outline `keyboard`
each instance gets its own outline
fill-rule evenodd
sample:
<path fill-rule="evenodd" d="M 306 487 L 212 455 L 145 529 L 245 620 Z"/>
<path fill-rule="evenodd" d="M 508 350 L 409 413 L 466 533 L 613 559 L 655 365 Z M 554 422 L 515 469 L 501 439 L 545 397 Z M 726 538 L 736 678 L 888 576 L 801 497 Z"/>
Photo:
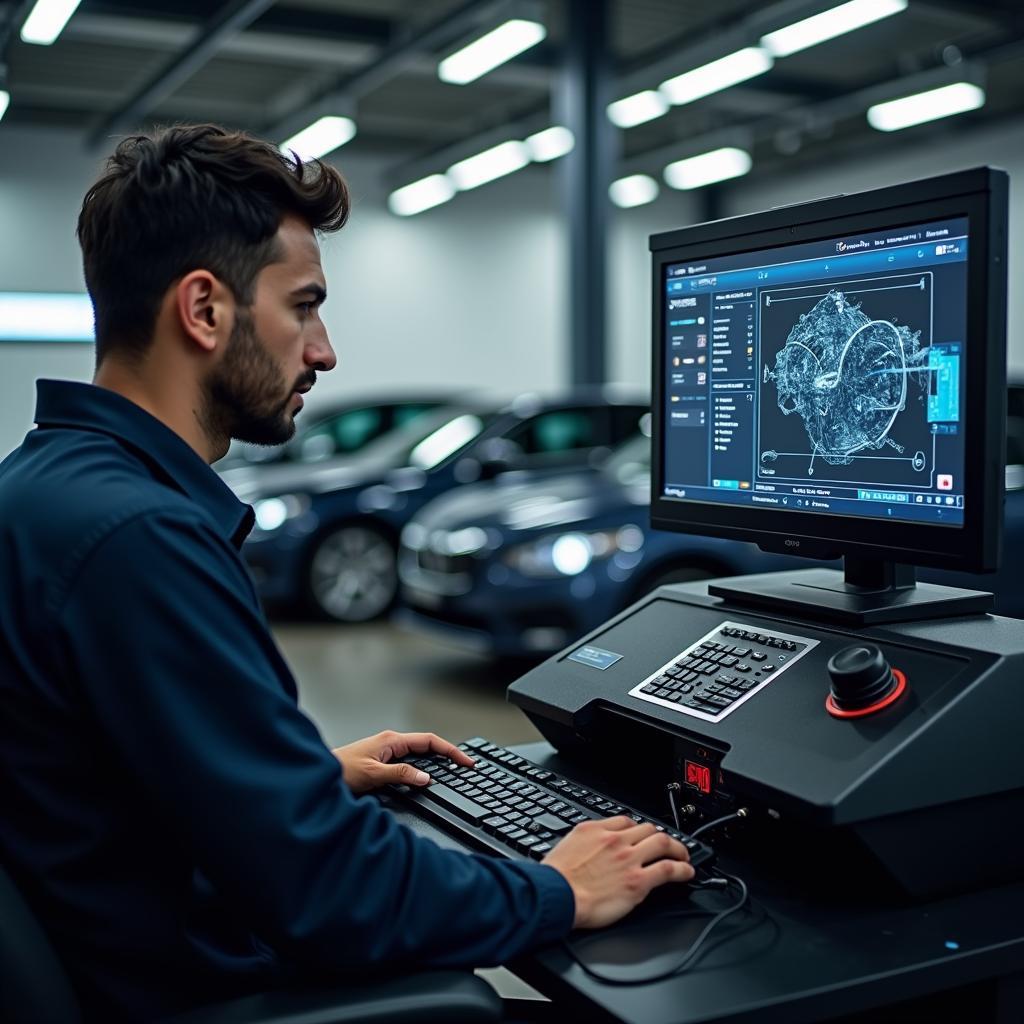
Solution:
<path fill-rule="evenodd" d="M 441 756 L 413 756 L 404 760 L 429 773 L 432 781 L 427 787 L 390 787 L 402 801 L 415 807 L 417 814 L 477 848 L 503 857 L 541 860 L 577 823 L 624 814 L 638 823 L 651 822 L 658 829 L 681 841 L 687 848 L 694 868 L 714 859 L 712 847 L 607 796 L 566 779 L 484 739 L 475 737 L 459 746 L 477 762 L 474 768 L 461 767 Z"/>
<path fill-rule="evenodd" d="M 738 622 L 725 622 L 686 648 L 629 690 L 629 695 L 665 708 L 709 722 L 719 722 L 736 710 L 818 645 L 818 640 L 772 630 L 766 632 Z"/>

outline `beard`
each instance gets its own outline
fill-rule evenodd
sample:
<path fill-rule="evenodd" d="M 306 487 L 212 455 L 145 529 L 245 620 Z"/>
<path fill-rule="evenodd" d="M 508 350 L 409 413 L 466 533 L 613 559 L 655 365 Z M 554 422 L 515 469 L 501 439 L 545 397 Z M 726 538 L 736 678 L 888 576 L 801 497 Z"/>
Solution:
<path fill-rule="evenodd" d="M 212 437 L 234 439 L 266 446 L 280 445 L 291 439 L 295 432 L 294 412 L 288 411 L 294 391 L 306 384 L 312 385 L 316 375 L 311 369 L 292 384 L 284 384 L 279 365 L 266 350 L 256 331 L 250 313 L 237 307 L 235 320 L 222 361 L 205 384 L 202 415 L 207 433 Z"/>

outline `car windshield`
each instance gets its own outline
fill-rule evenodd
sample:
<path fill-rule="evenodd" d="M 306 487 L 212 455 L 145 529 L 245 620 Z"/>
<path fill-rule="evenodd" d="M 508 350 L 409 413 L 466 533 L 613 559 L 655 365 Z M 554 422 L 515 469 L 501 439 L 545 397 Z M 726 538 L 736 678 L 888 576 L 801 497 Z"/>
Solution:
<path fill-rule="evenodd" d="M 364 450 L 365 457 L 369 460 L 386 462 L 394 466 L 412 466 L 422 470 L 432 469 L 478 436 L 494 418 L 496 414 L 456 407 L 447 407 L 434 413 L 429 413 L 367 445 Z"/>
<path fill-rule="evenodd" d="M 641 433 L 627 440 L 616 448 L 603 464 L 602 470 L 622 485 L 633 485 L 646 482 L 649 477 L 651 460 L 651 439 Z"/>

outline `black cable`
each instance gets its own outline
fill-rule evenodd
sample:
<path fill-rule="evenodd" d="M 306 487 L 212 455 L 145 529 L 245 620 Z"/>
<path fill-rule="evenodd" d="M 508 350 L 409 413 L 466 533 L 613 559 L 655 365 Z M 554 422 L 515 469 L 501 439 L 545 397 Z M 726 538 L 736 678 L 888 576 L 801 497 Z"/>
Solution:
<path fill-rule="evenodd" d="M 699 827 L 690 833 L 691 837 L 695 838 L 707 831 L 730 821 L 745 818 L 748 813 L 747 808 L 741 808 L 736 812 L 716 819 Z"/>
<path fill-rule="evenodd" d="M 669 782 L 666 787 L 666 791 L 670 807 L 676 830 L 682 832 L 679 815 L 673 793 L 679 791 L 681 787 L 678 782 Z"/>
<path fill-rule="evenodd" d="M 739 894 L 738 899 L 724 909 L 717 912 L 706 910 L 689 910 L 671 914 L 671 916 L 683 918 L 708 914 L 714 914 L 699 934 L 683 957 L 673 966 L 659 973 L 639 978 L 626 979 L 605 974 L 587 965 L 575 951 L 566 939 L 562 944 L 573 961 L 589 976 L 601 982 L 616 985 L 640 985 L 651 984 L 671 977 L 684 971 L 702 950 L 710 934 L 726 919 L 739 911 L 748 903 L 749 897 L 747 887 L 743 880 L 735 876 L 719 871 L 719 875 L 735 886 Z M 637 923 L 649 926 L 650 921 Z"/>

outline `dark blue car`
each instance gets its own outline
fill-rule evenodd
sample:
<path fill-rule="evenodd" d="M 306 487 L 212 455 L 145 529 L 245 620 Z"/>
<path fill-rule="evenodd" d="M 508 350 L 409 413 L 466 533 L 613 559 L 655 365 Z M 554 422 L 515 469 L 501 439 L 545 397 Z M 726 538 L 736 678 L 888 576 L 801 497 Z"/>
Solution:
<path fill-rule="evenodd" d="M 299 608 L 345 622 L 367 621 L 389 609 L 397 593 L 396 553 L 401 529 L 423 505 L 455 486 L 528 469 L 533 473 L 561 473 L 603 458 L 613 446 L 634 432 L 647 406 L 644 396 L 621 397 L 602 388 L 554 401 L 525 396 L 508 405 L 466 402 L 423 415 L 407 427 L 371 443 L 342 466 L 281 465 L 232 483 L 239 497 L 255 506 L 256 526 L 242 550 L 262 598 L 269 606 Z"/>
<path fill-rule="evenodd" d="M 809 560 L 764 553 L 752 544 L 701 536 L 654 531 L 649 527 L 650 440 L 640 435 L 624 444 L 599 470 L 533 481 L 509 479 L 457 489 L 427 506 L 403 531 L 399 562 L 405 607 L 398 614 L 398 621 L 471 648 L 503 656 L 541 655 L 557 651 L 663 583 L 809 567 Z M 918 577 L 929 582 L 995 591 L 999 613 L 1024 618 L 1024 590 L 1018 578 L 1024 555 L 1024 465 L 1008 466 L 1004 555 L 1000 572 L 985 577 L 920 569 Z M 1010 457 L 1024 461 L 1011 434 Z"/>

